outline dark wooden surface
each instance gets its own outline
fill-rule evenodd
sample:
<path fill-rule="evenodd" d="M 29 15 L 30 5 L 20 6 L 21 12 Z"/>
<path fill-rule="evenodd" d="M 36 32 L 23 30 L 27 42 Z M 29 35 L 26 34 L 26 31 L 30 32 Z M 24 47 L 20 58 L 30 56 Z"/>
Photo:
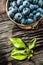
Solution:
<path fill-rule="evenodd" d="M 36 65 L 39 65 L 40 64 L 41 65 L 42 64 L 43 65 L 43 24 L 41 22 L 43 22 L 43 20 L 42 21 L 40 21 L 39 25 L 36 28 L 32 30 L 23 30 L 16 26 L 16 25 L 12 24 L 12 22 L 9 20 L 9 18 L 7 17 L 6 13 L 0 15 L 0 65 L 32 65 L 32 64 L 35 65 L 36 64 Z M 35 55 L 33 57 L 31 61 L 28 60 L 25 60 L 25 61 L 17 61 L 13 59 L 10 57 L 10 53 L 11 51 L 14 47 L 11 45 L 11 42 L 9 40 L 10 37 L 19 37 L 22 38 L 26 42 L 26 44 L 29 42 L 30 39 L 32 39 L 33 37 L 36 37 L 37 38 L 37 43 L 35 49 L 34 50 L 35 50 Z M 35 60 L 33 61 L 33 60 Z M 34 64 L 34 63 L 36 63 Z"/>
<path fill-rule="evenodd" d="M 0 15 L 0 65 L 43 65 L 43 19 L 39 22 L 38 26 L 35 29 L 32 30 L 23 30 L 21 29 L 15 25 L 10 21 L 9 18 L 7 17 L 7 14 L 5 13 Z M 32 58 L 31 60 L 26 59 L 25 61 L 17 61 L 17 60 L 15 60 L 10 57 L 10 52 L 11 52 L 11 50 L 15 47 L 11 45 L 11 43 L 9 39 L 10 37 L 19 37 L 22 38 L 25 41 L 26 44 L 29 42 L 30 39 L 32 39 L 33 37 L 36 37 L 37 38 L 37 43 L 36 46 L 34 50 L 35 50 L 35 55 Z M 0 10 L 1 13 L 3 13 L 3 10 L 2 11 Z M 5 12 L 5 8 L 4 8 L 4 12 Z M 3 0 L 3 2 L 6 0 Z M 1 7 L 0 8 L 1 9 Z M 1 1 L 1 0 L 0 0 Z M 1 4 L 2 5 L 2 4 Z M 4 4 L 3 4 L 4 5 Z M 3 7 L 3 6 L 2 6 Z"/>

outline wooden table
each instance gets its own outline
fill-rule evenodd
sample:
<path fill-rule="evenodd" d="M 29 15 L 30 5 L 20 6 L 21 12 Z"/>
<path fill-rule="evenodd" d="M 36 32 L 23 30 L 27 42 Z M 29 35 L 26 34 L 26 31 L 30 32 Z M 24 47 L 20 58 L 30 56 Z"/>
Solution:
<path fill-rule="evenodd" d="M 7 16 L 5 12 L 4 14 L 1 14 L 0 17 L 0 65 L 43 65 L 43 24 L 41 22 L 43 22 L 43 20 L 41 20 L 38 26 L 34 29 L 32 30 L 23 30 L 18 27 L 11 22 Z M 26 43 L 27 44 L 31 38 L 32 39 L 34 37 L 38 38 L 37 39 L 37 43 L 36 46 L 34 50 L 35 50 L 35 54 L 31 60 L 26 59 L 25 61 L 18 61 L 11 58 L 10 55 L 11 50 L 15 47 L 13 46 L 12 46 L 10 41 L 9 38 L 12 37 L 19 37 L 23 39 Z"/>
<path fill-rule="evenodd" d="M 32 30 L 23 30 L 16 26 L 17 26 L 12 24 L 12 22 L 9 20 L 9 18 L 7 17 L 6 13 L 0 15 L 0 65 L 6 65 L 6 64 L 9 65 L 10 64 L 11 65 L 12 63 L 16 65 L 28 65 L 29 61 L 28 60 L 25 60 L 25 61 L 17 61 L 13 59 L 10 57 L 10 53 L 12 49 L 15 48 L 11 44 L 9 40 L 10 37 L 15 37 L 16 36 L 16 37 L 19 37 L 22 38 L 26 42 L 26 44 L 29 42 L 30 39 L 32 39 L 33 37 L 36 37 L 37 38 L 37 44 L 35 48 L 35 56 L 32 58 L 32 61 L 34 59 L 35 62 L 36 62 L 36 64 L 38 65 L 37 63 L 39 63 L 39 61 L 42 63 L 43 62 L 43 24 L 40 23 L 36 28 Z M 30 61 L 30 63 L 33 63 Z M 19 62 L 17 63 L 17 62 Z M 42 21 L 43 21 L 43 20 Z M 40 21 L 41 22 L 41 21 Z M 32 64 L 31 64 L 32 65 Z"/>

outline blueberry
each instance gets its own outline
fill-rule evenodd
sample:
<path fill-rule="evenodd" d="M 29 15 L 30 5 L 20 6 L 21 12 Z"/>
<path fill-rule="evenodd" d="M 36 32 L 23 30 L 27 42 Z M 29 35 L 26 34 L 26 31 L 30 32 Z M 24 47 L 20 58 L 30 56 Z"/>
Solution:
<path fill-rule="evenodd" d="M 14 13 L 15 9 L 14 10 L 13 6 L 11 10 L 9 10 L 9 15 L 12 13 Z"/>
<path fill-rule="evenodd" d="M 17 0 L 17 4 L 18 6 L 23 4 L 23 0 Z"/>
<path fill-rule="evenodd" d="M 20 22 L 22 24 L 26 24 L 26 19 L 24 18 L 22 18 Z"/>
<path fill-rule="evenodd" d="M 22 12 L 24 7 L 25 6 L 21 5 L 18 10 L 20 11 L 18 12 Z"/>
<path fill-rule="evenodd" d="M 14 8 L 12 7 L 9 8 L 9 12 L 11 10 L 12 13 L 16 13 L 18 9 L 16 6 Z"/>
<path fill-rule="evenodd" d="M 33 13 L 30 13 L 29 15 L 30 16 L 28 17 L 33 19 Z"/>
<path fill-rule="evenodd" d="M 10 6 L 15 7 L 17 5 L 16 2 L 17 1 L 14 1 L 10 3 Z"/>
<path fill-rule="evenodd" d="M 34 15 L 34 19 L 33 17 L 34 22 L 37 20 L 36 15 Z"/>
<path fill-rule="evenodd" d="M 29 7 L 29 2 L 28 1 L 24 1 L 23 4 L 24 7 Z"/>
<path fill-rule="evenodd" d="M 38 2 L 38 0 L 33 0 L 33 4 L 37 4 Z"/>
<path fill-rule="evenodd" d="M 23 10 L 23 14 L 26 15 L 28 15 L 30 13 L 30 9 L 28 8 L 24 8 Z"/>
<path fill-rule="evenodd" d="M 42 8 L 38 8 L 37 11 L 38 12 L 39 12 L 43 14 L 43 9 Z"/>
<path fill-rule="evenodd" d="M 33 13 L 34 16 L 36 13 L 35 9 L 32 13 Z"/>
<path fill-rule="evenodd" d="M 12 8 L 12 7 L 13 6 L 9 7 L 9 10 L 13 9 Z"/>
<path fill-rule="evenodd" d="M 31 3 L 29 7 L 31 11 L 34 10 L 34 5 L 32 4 Z"/>
<path fill-rule="evenodd" d="M 32 3 L 33 0 L 26 0 L 31 3 Z"/>
<path fill-rule="evenodd" d="M 33 24 L 33 19 L 28 18 L 27 21 L 27 23 L 31 24 L 32 22 Z"/>
<path fill-rule="evenodd" d="M 35 16 L 34 14 L 34 21 L 36 21 L 41 18 L 41 13 L 39 12 L 37 12 Z"/>
<path fill-rule="evenodd" d="M 14 17 L 14 19 L 19 21 L 23 18 L 22 17 L 21 13 L 16 13 Z"/>
<path fill-rule="evenodd" d="M 11 9 L 10 11 L 9 9 L 8 14 L 12 19 L 14 16 L 14 14 Z"/>
<path fill-rule="evenodd" d="M 41 7 L 43 7 L 43 0 L 39 0 L 38 5 Z"/>
<path fill-rule="evenodd" d="M 13 11 L 15 14 L 18 10 L 19 9 L 15 6 L 13 9 Z"/>
<path fill-rule="evenodd" d="M 38 13 L 37 12 L 35 16 L 38 20 L 41 16 L 41 13 L 39 12 Z"/>
<path fill-rule="evenodd" d="M 39 6 L 38 5 L 34 5 L 34 9 L 37 9 Z"/>

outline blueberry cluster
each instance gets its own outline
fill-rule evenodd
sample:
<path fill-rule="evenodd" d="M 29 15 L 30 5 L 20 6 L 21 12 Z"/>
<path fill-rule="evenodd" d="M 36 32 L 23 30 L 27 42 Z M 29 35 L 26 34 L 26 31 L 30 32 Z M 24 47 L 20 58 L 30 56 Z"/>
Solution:
<path fill-rule="evenodd" d="M 8 9 L 8 13 L 12 19 L 19 23 L 24 24 L 30 24 L 36 21 L 43 16 L 43 0 L 9 0 L 8 6 L 9 5 Z"/>

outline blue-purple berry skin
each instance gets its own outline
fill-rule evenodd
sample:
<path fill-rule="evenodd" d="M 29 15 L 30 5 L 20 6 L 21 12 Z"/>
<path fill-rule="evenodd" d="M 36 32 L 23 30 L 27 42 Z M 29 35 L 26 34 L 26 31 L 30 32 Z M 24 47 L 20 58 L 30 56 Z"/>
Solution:
<path fill-rule="evenodd" d="M 38 9 L 40 7 L 38 5 L 34 5 L 34 9 Z"/>
<path fill-rule="evenodd" d="M 29 24 L 33 23 L 33 19 L 29 18 L 27 20 L 27 24 Z"/>
<path fill-rule="evenodd" d="M 23 14 L 26 15 L 28 15 L 30 13 L 30 9 L 28 8 L 24 8 L 23 10 Z"/>
<path fill-rule="evenodd" d="M 31 3 L 34 1 L 32 0 L 26 0 Z"/>
<path fill-rule="evenodd" d="M 14 14 L 12 10 L 10 10 L 9 12 L 8 10 L 8 14 L 12 19 L 14 16 Z"/>
<path fill-rule="evenodd" d="M 35 21 L 36 21 L 40 18 L 42 17 L 43 13 L 43 0 L 16 0 L 12 1 L 14 0 L 9 0 L 9 5 L 8 14 L 8 16 L 9 14 L 12 19 L 17 21 L 22 24 L 31 24 Z"/>
<path fill-rule="evenodd" d="M 9 12 L 10 10 L 15 14 L 18 10 L 18 8 L 16 6 L 12 7 L 13 6 L 9 7 Z"/>
<path fill-rule="evenodd" d="M 32 4 L 31 3 L 29 7 L 31 11 L 34 10 L 34 5 Z"/>
<path fill-rule="evenodd" d="M 32 13 L 33 13 L 34 16 L 36 13 L 36 11 L 34 9 Z"/>
<path fill-rule="evenodd" d="M 11 10 L 10 9 L 8 14 L 11 15 L 9 14 L 14 13 L 15 9 L 13 7 Z"/>
<path fill-rule="evenodd" d="M 36 20 L 37 22 L 37 18 L 35 14 L 33 19 L 35 23 Z"/>
<path fill-rule="evenodd" d="M 39 0 L 38 5 L 41 7 L 43 7 L 43 0 Z"/>
<path fill-rule="evenodd" d="M 23 6 L 25 7 L 29 7 L 30 3 L 26 0 L 23 2 Z"/>
<path fill-rule="evenodd" d="M 41 16 L 41 13 L 39 12 L 37 12 L 35 16 L 38 20 Z"/>
<path fill-rule="evenodd" d="M 30 13 L 29 16 L 29 18 L 33 19 L 33 13 Z"/>
<path fill-rule="evenodd" d="M 16 2 L 17 1 L 14 1 L 10 3 L 10 6 L 15 7 L 17 5 Z"/>
<path fill-rule="evenodd" d="M 24 18 L 23 17 L 20 21 L 21 24 L 26 24 L 26 19 Z"/>
<path fill-rule="evenodd" d="M 15 5 L 14 9 L 14 13 L 17 13 L 18 9 Z"/>
<path fill-rule="evenodd" d="M 37 11 L 38 12 L 39 12 L 43 14 L 43 9 L 42 8 L 38 8 Z"/>
<path fill-rule="evenodd" d="M 10 11 L 12 8 L 12 6 L 10 6 L 9 9 Z"/>
<path fill-rule="evenodd" d="M 33 4 L 37 4 L 38 2 L 38 0 L 33 0 Z"/>
<path fill-rule="evenodd" d="M 17 0 L 17 5 L 19 6 L 23 4 L 23 0 Z"/>
<path fill-rule="evenodd" d="M 23 18 L 22 17 L 21 13 L 16 13 L 14 17 L 14 19 L 19 21 Z"/>
<path fill-rule="evenodd" d="M 25 6 L 21 5 L 18 10 L 20 11 L 18 12 L 22 12 L 24 7 Z"/>

